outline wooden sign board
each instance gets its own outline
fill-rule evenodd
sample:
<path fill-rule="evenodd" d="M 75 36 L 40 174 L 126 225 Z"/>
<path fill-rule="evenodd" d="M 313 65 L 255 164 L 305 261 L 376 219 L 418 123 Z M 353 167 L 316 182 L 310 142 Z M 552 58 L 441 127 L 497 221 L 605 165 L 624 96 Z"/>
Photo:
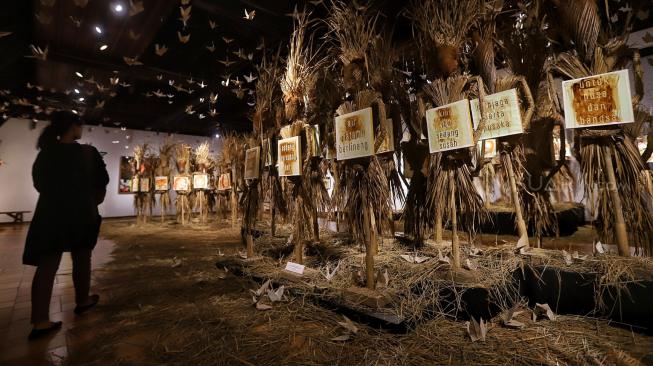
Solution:
<path fill-rule="evenodd" d="M 583 128 L 635 122 L 631 97 L 628 70 L 619 71 L 566 81 L 562 83 L 566 128 Z"/>
<path fill-rule="evenodd" d="M 205 190 L 209 188 L 209 178 L 208 174 L 202 173 L 195 173 L 197 174 L 193 174 L 193 188 L 196 189 Z"/>
<path fill-rule="evenodd" d="M 180 192 L 185 192 L 190 191 L 191 185 L 190 177 L 188 176 L 175 176 L 173 179 L 173 190 Z"/>
<path fill-rule="evenodd" d="M 484 112 L 485 126 L 480 136 L 480 140 L 495 138 L 523 133 L 522 121 L 519 102 L 516 88 L 505 91 L 485 96 L 483 100 L 484 106 Z M 478 127 L 481 117 L 480 108 L 478 99 L 475 99 L 470 102 L 474 128 Z"/>
<path fill-rule="evenodd" d="M 297 176 L 301 175 L 301 148 L 299 135 L 294 137 L 287 138 L 278 141 L 278 154 L 279 176 Z"/>
<path fill-rule="evenodd" d="M 219 176 L 217 184 L 217 190 L 220 191 L 225 191 L 231 189 L 231 178 L 230 173 L 224 173 Z"/>
<path fill-rule="evenodd" d="M 252 148 L 246 150 L 245 159 L 245 164 L 244 179 L 259 179 L 260 151 L 260 147 L 256 147 Z"/>
<path fill-rule="evenodd" d="M 168 191 L 169 189 L 169 178 L 166 176 L 156 176 L 154 181 L 155 185 L 155 191 Z"/>
<path fill-rule="evenodd" d="M 393 132 L 393 123 L 392 119 L 387 119 L 384 122 L 386 132 L 385 137 L 376 152 L 376 154 L 380 154 L 388 152 L 391 152 L 395 150 L 394 143 Z"/>
<path fill-rule="evenodd" d="M 435 108 L 426 111 L 426 117 L 429 146 L 430 153 L 434 153 L 474 146 L 472 122 L 470 112 L 469 101 L 465 99 L 460 101 Z"/>
<path fill-rule="evenodd" d="M 140 178 L 140 184 L 139 191 L 142 192 L 149 192 L 150 190 L 150 178 L 144 177 L 142 178 Z"/>
<path fill-rule="evenodd" d="M 372 108 L 368 108 L 336 117 L 335 122 L 337 160 L 346 160 L 374 155 L 374 135 L 372 119 Z"/>

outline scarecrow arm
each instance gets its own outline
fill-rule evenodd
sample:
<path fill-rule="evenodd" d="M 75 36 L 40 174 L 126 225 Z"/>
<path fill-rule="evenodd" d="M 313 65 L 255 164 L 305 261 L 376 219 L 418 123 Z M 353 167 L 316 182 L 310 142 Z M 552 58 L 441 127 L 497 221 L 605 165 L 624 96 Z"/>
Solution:
<path fill-rule="evenodd" d="M 527 105 L 526 109 L 524 113 L 522 122 L 524 130 L 528 130 L 530 128 L 530 124 L 535 108 L 535 103 L 530 88 L 527 83 L 525 77 L 519 75 L 517 78 L 518 85 L 522 92 L 523 97 Z"/>
<path fill-rule="evenodd" d="M 632 65 L 633 65 L 635 86 L 635 95 L 632 99 L 633 106 L 637 105 L 642 99 L 644 94 L 643 73 L 641 65 L 640 53 L 639 50 L 633 50 Z"/>

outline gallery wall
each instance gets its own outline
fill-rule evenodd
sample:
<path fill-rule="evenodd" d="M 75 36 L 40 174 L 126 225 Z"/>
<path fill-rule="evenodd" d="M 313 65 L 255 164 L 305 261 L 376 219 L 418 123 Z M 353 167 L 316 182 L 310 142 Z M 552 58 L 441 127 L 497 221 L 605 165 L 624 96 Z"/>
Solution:
<path fill-rule="evenodd" d="M 37 156 L 36 142 L 41 131 L 49 122 L 35 122 L 19 119 L 10 119 L 0 127 L 0 160 L 4 161 L 0 167 L 0 212 L 13 210 L 28 211 L 34 211 L 38 196 L 37 191 L 33 188 L 31 174 L 32 164 Z M 118 194 L 118 181 L 120 156 L 130 156 L 135 145 L 148 143 L 155 152 L 168 135 L 149 131 L 125 130 L 118 128 L 91 126 L 86 126 L 80 143 L 91 144 L 104 154 L 104 158 L 110 178 L 105 201 L 99 208 L 101 216 L 108 217 L 130 216 L 134 214 L 133 203 L 133 194 Z M 183 142 L 195 147 L 205 141 L 210 141 L 212 153 L 216 154 L 219 150 L 221 145 L 221 139 L 181 135 L 171 135 L 174 141 Z M 0 215 L 0 222 L 9 222 L 13 220 L 6 215 Z M 158 204 L 155 208 L 155 215 L 160 214 Z M 31 220 L 32 214 L 27 214 L 24 220 Z M 173 191 L 171 198 L 175 198 Z"/>

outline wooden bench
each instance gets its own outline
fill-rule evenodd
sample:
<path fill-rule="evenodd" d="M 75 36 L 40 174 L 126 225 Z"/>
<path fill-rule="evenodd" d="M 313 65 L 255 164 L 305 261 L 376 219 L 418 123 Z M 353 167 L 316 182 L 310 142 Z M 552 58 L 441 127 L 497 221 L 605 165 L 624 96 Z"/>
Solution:
<path fill-rule="evenodd" d="M 24 221 L 23 217 L 25 213 L 29 213 L 32 211 L 8 211 L 6 212 L 0 212 L 0 214 L 4 214 L 10 216 L 14 221 L 14 223 L 21 223 Z"/>

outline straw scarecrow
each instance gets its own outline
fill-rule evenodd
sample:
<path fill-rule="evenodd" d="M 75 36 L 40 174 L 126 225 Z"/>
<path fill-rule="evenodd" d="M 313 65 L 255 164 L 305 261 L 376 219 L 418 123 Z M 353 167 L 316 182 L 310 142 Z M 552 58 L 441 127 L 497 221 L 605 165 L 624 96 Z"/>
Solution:
<path fill-rule="evenodd" d="M 446 53 L 436 57 L 439 62 L 435 71 L 436 79 L 423 87 L 424 100 L 420 101 L 420 118 L 426 118 L 426 124 L 438 137 L 430 137 L 432 141 L 450 141 L 441 139 L 441 135 L 452 129 L 463 134 L 462 129 L 466 126 L 472 134 L 469 112 L 459 115 L 452 103 L 466 100 L 470 98 L 484 98 L 484 90 L 481 78 L 460 74 L 458 59 L 452 59 L 453 55 L 460 56 L 460 49 L 465 38 L 481 11 L 477 1 L 462 2 L 462 8 L 466 13 L 464 17 L 453 13 L 460 11 L 447 2 L 428 1 L 422 10 L 423 4 L 414 3 L 411 14 L 425 42 L 424 47 Z M 443 218 L 448 218 L 452 231 L 452 264 L 455 269 L 461 268 L 458 228 L 458 221 L 472 233 L 487 215 L 482 199 L 477 192 L 472 178 L 474 150 L 480 133 L 473 134 L 472 147 L 453 149 L 448 147 L 441 151 L 439 142 L 429 148 L 435 149 L 428 165 L 428 178 L 424 183 L 427 213 L 417 220 L 425 231 L 429 224 L 434 224 L 436 241 L 442 241 Z M 416 169 L 413 179 L 421 180 L 425 178 L 422 169 Z M 435 113 L 426 113 L 426 109 L 441 107 L 441 109 L 434 109 Z M 446 68 L 441 64 L 446 58 L 449 64 Z M 463 110 L 468 110 L 468 103 L 465 101 Z M 459 220 L 459 211 L 465 214 Z M 479 132 L 483 127 L 483 122 L 480 123 Z"/>
<path fill-rule="evenodd" d="M 175 201 L 175 205 L 177 214 L 177 220 L 184 224 L 190 221 L 192 211 L 190 198 L 191 190 L 190 183 L 191 177 L 190 173 L 191 165 L 191 146 L 184 144 L 177 144 L 175 147 L 175 157 L 177 172 L 175 179 L 184 179 L 189 182 L 187 187 L 182 188 L 178 187 L 174 187 L 177 194 Z"/>
<path fill-rule="evenodd" d="M 281 91 L 279 81 L 281 72 L 278 62 L 279 57 L 277 55 L 270 60 L 264 58 L 258 69 L 259 73 L 256 88 L 256 101 L 253 118 L 254 126 L 254 133 L 261 137 L 261 159 L 263 167 L 267 172 L 267 177 L 262 182 L 262 192 L 270 203 L 270 228 L 272 237 L 276 234 L 277 213 L 282 217 L 286 217 L 287 211 L 277 167 L 277 151 L 276 147 L 279 125 L 277 117 L 277 112 L 281 99 Z"/>
<path fill-rule="evenodd" d="M 195 169 L 194 172 L 194 177 L 208 177 L 212 174 L 213 166 L 213 162 L 210 158 L 210 148 L 208 142 L 204 142 L 195 149 L 193 153 Z M 194 187 L 193 209 L 198 211 L 200 220 L 201 223 L 205 223 L 207 219 L 209 211 L 208 192 L 208 179 L 206 179 L 207 185 L 202 187 Z"/>
<path fill-rule="evenodd" d="M 370 16 L 367 8 L 356 8 L 341 2 L 333 2 L 330 11 L 330 16 L 327 21 L 330 36 L 338 48 L 338 57 L 342 66 L 343 86 L 350 96 L 335 112 L 340 116 L 368 108 L 372 109 L 373 152 L 383 143 L 386 134 L 384 123 L 386 116 L 385 106 L 381 94 L 368 88 L 369 74 L 369 48 L 375 36 L 377 16 Z M 365 244 L 366 283 L 368 288 L 373 289 L 375 285 L 374 270 L 374 256 L 377 252 L 377 225 L 383 225 L 388 222 L 390 210 L 390 192 L 385 172 L 378 159 L 374 154 L 369 157 L 338 161 L 338 183 L 335 194 L 337 207 L 347 215 L 349 230 L 355 240 Z"/>
<path fill-rule="evenodd" d="M 474 54 L 476 63 L 483 66 L 483 73 L 490 86 L 490 92 L 499 92 L 495 88 L 514 87 L 515 82 L 524 83 L 529 87 L 523 89 L 527 100 L 527 90 L 534 91 L 533 100 L 537 101 L 534 106 L 532 122 L 524 121 L 525 134 L 511 139 L 500 139 L 500 147 L 502 154 L 503 180 L 511 189 L 509 173 L 505 151 L 506 143 L 515 145 L 515 154 L 511 157 L 519 191 L 519 200 L 523 203 L 524 221 L 534 228 L 539 248 L 542 234 L 550 232 L 557 232 L 557 221 L 549 193 L 553 177 L 564 178 L 564 174 L 569 172 L 563 150 L 560 162 L 554 162 L 553 145 L 553 127 L 561 128 L 564 124 L 562 116 L 556 110 L 557 101 L 547 79 L 547 60 L 551 55 L 551 47 L 547 33 L 548 25 L 541 1 L 535 1 L 517 10 L 516 23 L 510 22 L 507 28 L 499 31 L 502 36 L 503 52 L 507 61 L 508 69 L 520 78 L 497 79 L 494 63 L 494 43 L 488 34 L 495 34 L 495 17 L 493 12 L 486 18 L 484 34 L 477 39 L 477 49 Z M 561 149 L 564 149 L 564 133 L 561 137 Z"/>
<path fill-rule="evenodd" d="M 155 191 L 159 196 L 159 201 L 161 209 L 161 222 L 164 222 L 165 216 L 169 209 L 171 204 L 170 192 L 171 168 L 171 163 L 173 152 L 175 145 L 171 140 L 167 138 L 159 149 L 158 163 L 156 164 L 155 173 L 155 181 L 159 179 L 166 181 L 165 188 L 161 187 L 155 187 Z"/>
<path fill-rule="evenodd" d="M 284 139 L 299 137 L 300 153 L 283 148 L 278 151 L 284 156 L 279 156 L 281 167 L 289 185 L 290 193 L 289 202 L 294 219 L 295 261 L 303 264 L 303 238 L 311 232 L 314 241 L 319 240 L 318 212 L 327 210 L 330 205 L 330 200 L 324 182 L 324 174 L 321 164 L 321 150 L 318 139 L 319 129 L 309 123 L 309 99 L 314 98 L 320 69 L 327 60 L 321 54 L 321 48 L 314 49 L 312 37 L 307 34 L 312 24 L 309 20 L 310 12 L 303 12 L 294 16 L 295 27 L 291 39 L 289 52 L 286 62 L 285 72 L 281 80 L 281 90 L 283 94 L 285 120 L 291 123 L 281 128 L 280 136 Z M 288 168 L 301 158 L 301 171 L 289 173 Z M 282 141 L 282 146 L 292 146 Z"/>
<path fill-rule="evenodd" d="M 592 213 L 600 224 L 597 228 L 600 237 L 604 240 L 616 242 L 620 256 L 629 256 L 631 244 L 649 254 L 653 251 L 653 214 L 650 209 L 652 197 L 642 178 L 645 168 L 633 138 L 639 131 L 629 133 L 630 125 L 610 125 L 577 129 L 574 138 L 574 151 L 581 165 L 586 197 L 591 198 L 596 197 L 591 206 Z M 557 6 L 558 15 L 562 19 L 563 31 L 576 45 L 577 52 L 561 52 L 550 70 L 566 79 L 574 79 L 621 70 L 632 64 L 635 80 L 635 94 L 630 102 L 635 106 L 641 101 L 644 92 L 639 52 L 626 46 L 628 27 L 626 25 L 624 34 L 615 36 L 602 25 L 596 0 L 575 0 L 567 2 L 553 1 Z M 606 8 L 606 13 L 610 14 L 610 9 Z"/>
<path fill-rule="evenodd" d="M 154 197 L 151 192 L 153 167 L 153 160 L 149 153 L 149 144 L 144 144 L 142 145 L 137 145 L 134 149 L 135 176 L 138 182 L 138 189 L 134 196 L 134 207 L 136 211 L 138 224 L 147 222 L 147 217 L 151 215 L 154 202 Z"/>

